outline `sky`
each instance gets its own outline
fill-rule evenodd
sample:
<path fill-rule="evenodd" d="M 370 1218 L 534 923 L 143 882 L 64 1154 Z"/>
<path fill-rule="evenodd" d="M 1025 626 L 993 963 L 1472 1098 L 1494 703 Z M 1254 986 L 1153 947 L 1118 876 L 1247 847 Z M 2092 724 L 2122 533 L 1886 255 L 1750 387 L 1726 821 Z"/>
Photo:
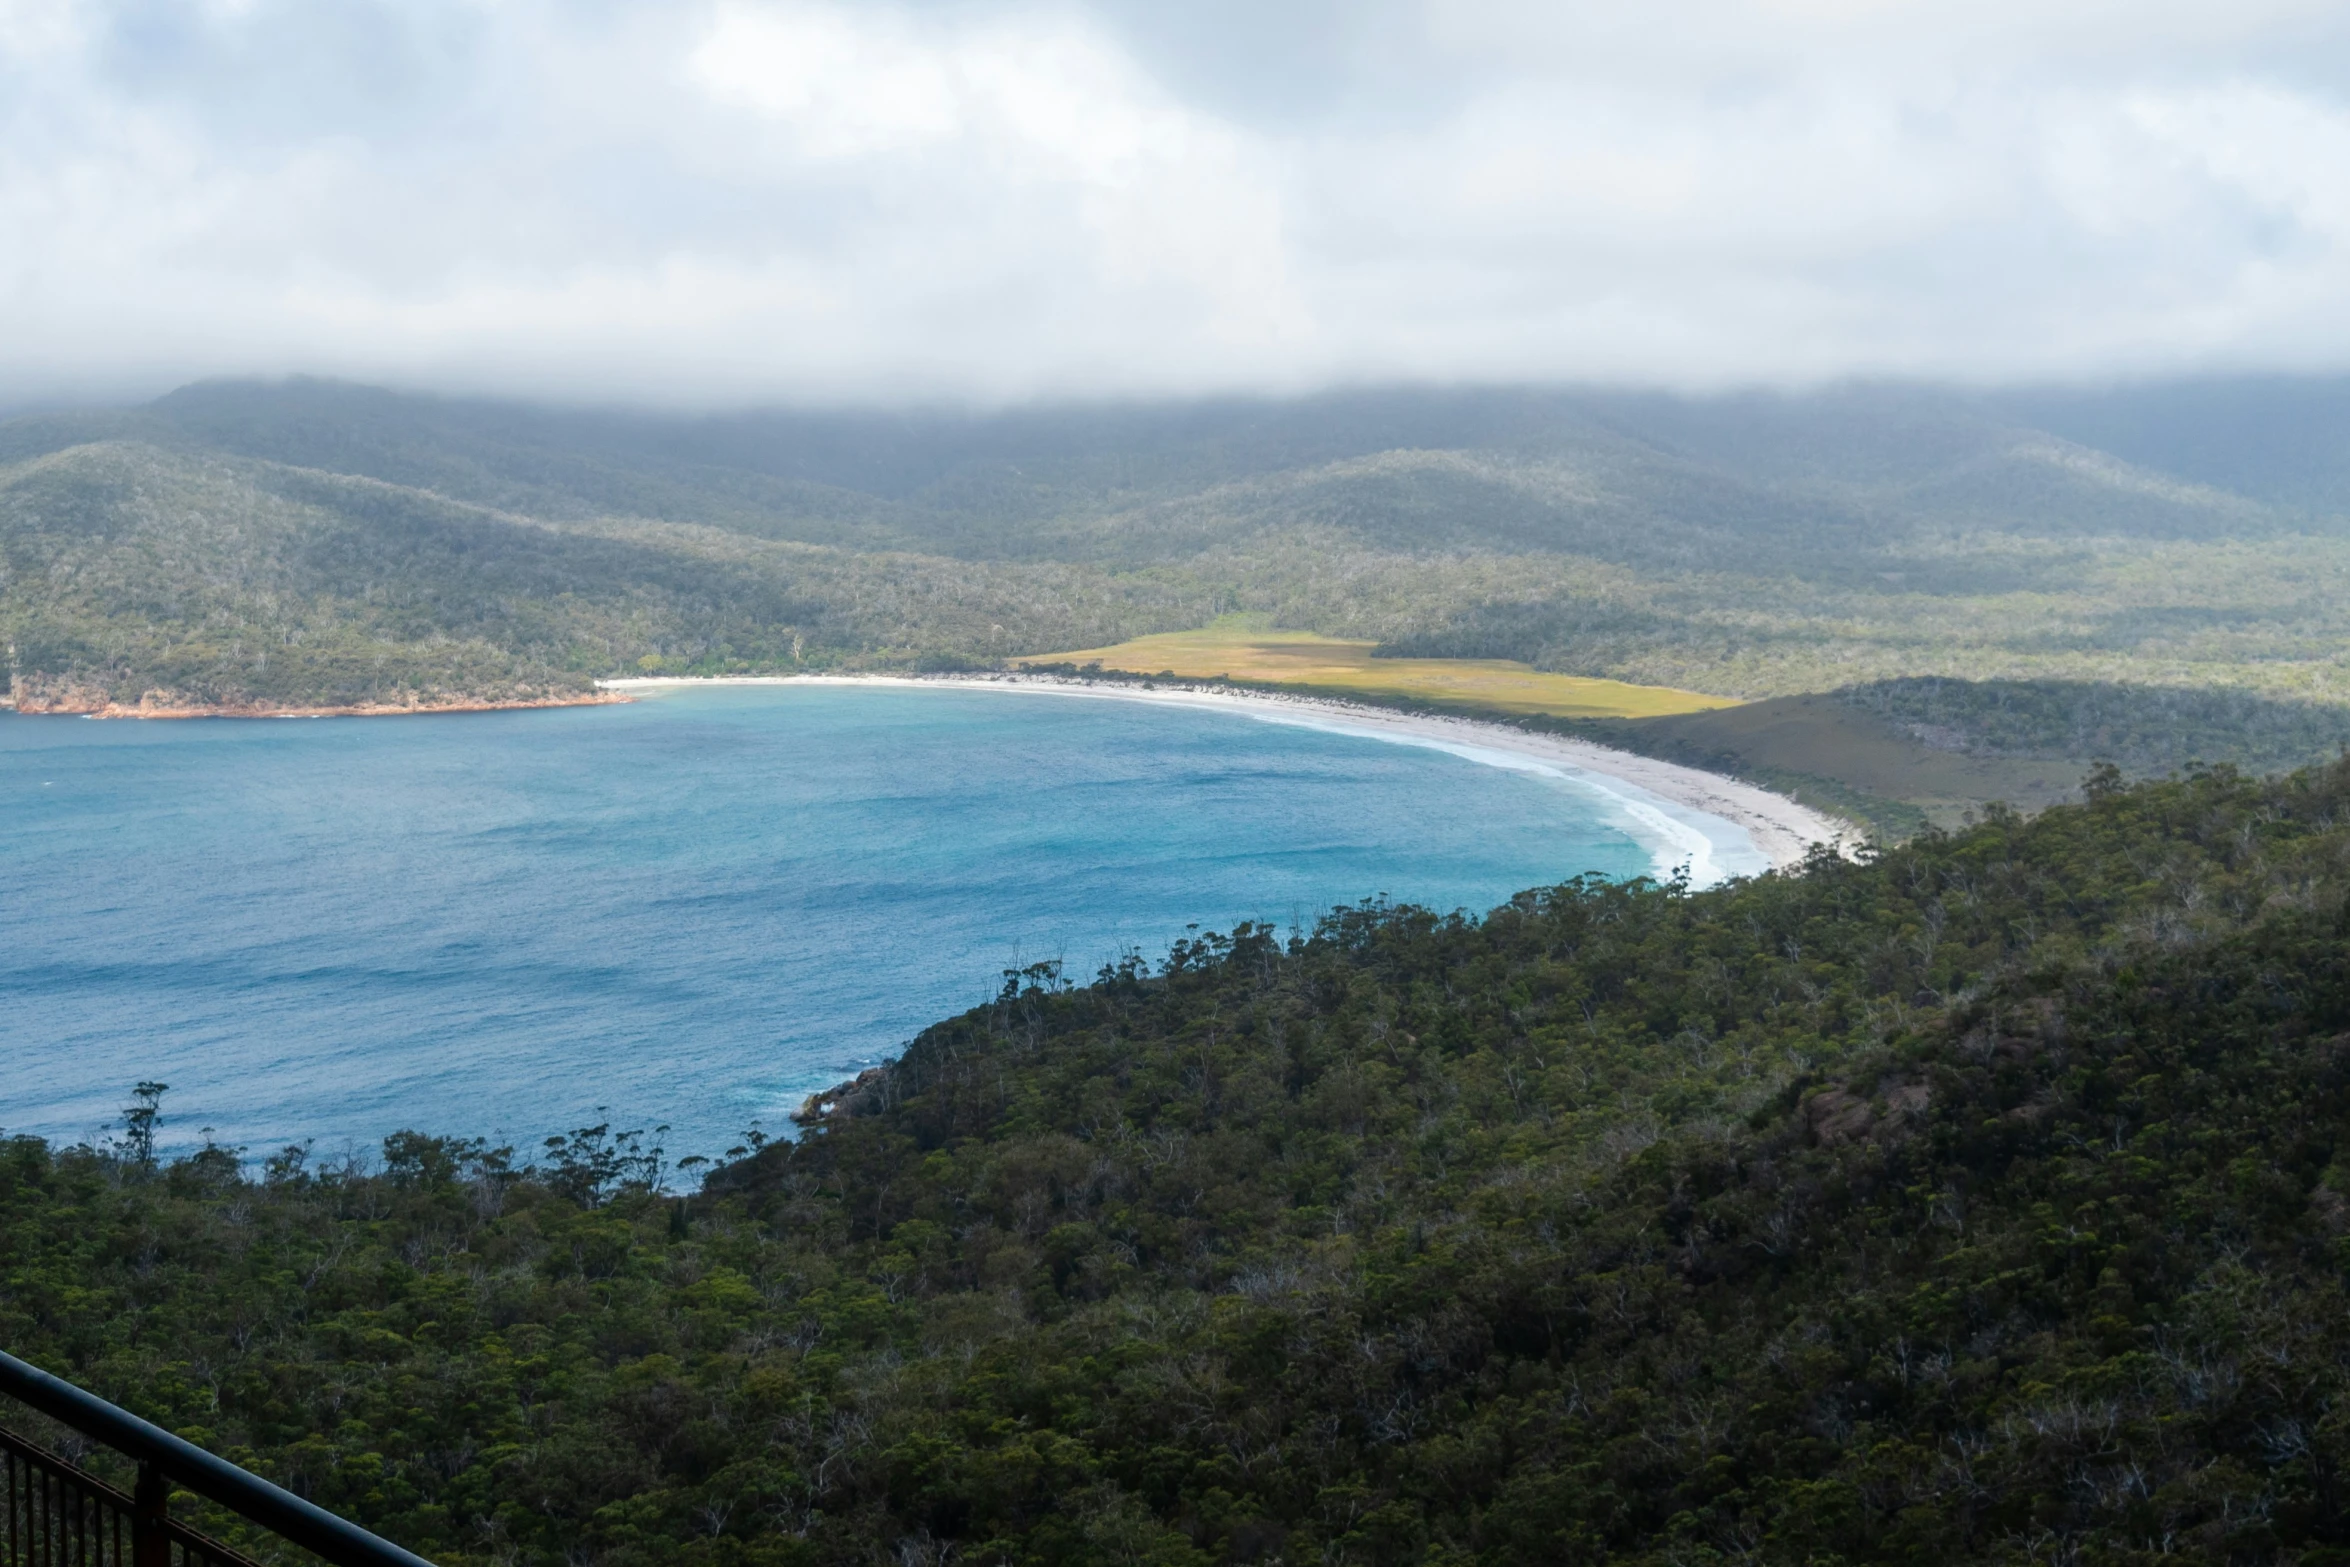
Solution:
<path fill-rule="evenodd" d="M 321 373 L 456 391 L 667 404 L 1168 395 L 1377 382 L 1610 382 L 1697 389 L 1886 376 L 1988 384 L 2350 367 L 2350 7 L 2341 0 L 1445 0 L 1098 0 L 1055 4 L 789 0 L 0 0 L 0 399 L 125 397 L 212 375 Z"/>

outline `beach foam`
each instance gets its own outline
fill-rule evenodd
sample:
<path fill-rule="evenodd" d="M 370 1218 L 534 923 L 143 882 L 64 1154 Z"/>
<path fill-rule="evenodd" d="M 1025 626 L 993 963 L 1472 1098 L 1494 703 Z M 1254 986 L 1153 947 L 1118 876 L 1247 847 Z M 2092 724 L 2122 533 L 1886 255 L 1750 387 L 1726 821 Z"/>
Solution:
<path fill-rule="evenodd" d="M 1651 854 L 1660 881 L 1684 874 L 1693 887 L 1710 886 L 1739 875 L 1752 875 L 1771 868 L 1771 860 L 1753 845 L 1751 833 L 1729 821 L 1692 812 L 1625 780 L 1509 749 L 1322 716 L 1260 710 L 1249 715 L 1265 721 L 1441 751 L 1483 765 L 1545 777 L 1560 782 L 1600 806 L 1616 824 Z"/>
<path fill-rule="evenodd" d="M 843 675 L 624 678 L 597 682 L 601 688 L 617 691 L 712 685 L 864 684 L 1041 693 L 1121 701 L 1224 708 L 1264 721 L 1316 727 L 1360 737 L 1443 750 L 1486 765 L 1550 776 L 1603 806 L 1618 826 L 1650 853 L 1663 880 L 1685 867 L 1691 886 L 1797 865 L 1817 844 L 1844 848 L 1862 837 L 1855 828 L 1786 797 L 1736 779 L 1560 736 L 1531 732 L 1496 722 L 1394 711 L 1317 695 L 1171 683 L 1152 687 L 1031 674 L 921 676 Z"/>

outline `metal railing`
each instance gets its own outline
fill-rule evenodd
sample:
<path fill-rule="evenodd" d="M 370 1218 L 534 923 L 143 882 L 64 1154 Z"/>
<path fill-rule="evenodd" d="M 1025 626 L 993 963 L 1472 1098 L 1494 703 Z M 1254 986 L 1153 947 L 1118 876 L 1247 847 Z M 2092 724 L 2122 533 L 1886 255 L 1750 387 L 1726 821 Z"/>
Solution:
<path fill-rule="evenodd" d="M 253 1567 L 248 1558 L 169 1518 L 167 1507 L 168 1486 L 150 1469 L 142 1469 L 140 1494 L 126 1494 L 6 1430 L 0 1428 L 0 1489 L 5 1492 L 5 1538 L 0 1544 L 9 1567 Z"/>
<path fill-rule="evenodd" d="M 5 1493 L 5 1526 L 0 1538 L 0 1567 L 254 1567 L 249 1558 L 169 1517 L 168 1498 L 174 1484 L 219 1504 L 338 1567 L 433 1567 L 424 1559 L 5 1352 L 0 1352 L 0 1392 L 137 1462 L 139 1476 L 133 1492 L 125 1493 L 16 1434 L 0 1429 L 0 1487 Z"/>

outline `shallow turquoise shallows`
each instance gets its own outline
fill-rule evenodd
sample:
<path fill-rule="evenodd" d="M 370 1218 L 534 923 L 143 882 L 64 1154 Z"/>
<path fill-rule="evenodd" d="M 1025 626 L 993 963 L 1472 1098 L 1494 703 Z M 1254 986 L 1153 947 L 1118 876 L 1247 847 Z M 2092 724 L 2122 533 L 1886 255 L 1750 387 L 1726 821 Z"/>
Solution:
<path fill-rule="evenodd" d="M 535 1145 L 550 1130 L 669 1123 L 669 1153 L 719 1153 L 755 1120 L 777 1133 L 802 1097 L 892 1053 L 925 1024 L 984 1000 L 1006 969 L 1054 958 L 1082 979 L 1129 947 L 1156 958 L 1191 926 L 1311 922 L 1330 905 L 1378 896 L 1481 912 L 1517 890 L 1587 872 L 1626 877 L 1657 868 L 1622 814 L 1586 787 L 1434 750 L 1221 712 L 1031 694 L 891 688 L 773 687 L 682 691 L 622 707 L 370 720 L 128 723 L 8 717 L 0 731 L 0 1129 L 70 1139 L 105 1137 L 137 1079 L 166 1081 L 164 1142 L 184 1148 L 204 1127 L 255 1156 L 302 1137 L 327 1154 L 408 1127 Z"/>

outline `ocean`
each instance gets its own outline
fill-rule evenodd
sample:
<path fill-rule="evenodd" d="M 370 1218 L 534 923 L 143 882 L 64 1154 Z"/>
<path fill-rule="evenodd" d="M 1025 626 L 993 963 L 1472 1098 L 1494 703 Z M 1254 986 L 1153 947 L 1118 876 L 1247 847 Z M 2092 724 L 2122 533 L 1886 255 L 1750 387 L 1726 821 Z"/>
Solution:
<path fill-rule="evenodd" d="M 182 1150 L 207 1137 L 258 1157 L 300 1139 L 328 1156 L 364 1150 L 403 1127 L 536 1147 L 546 1135 L 592 1124 L 653 1129 L 671 1155 L 720 1153 L 752 1125 L 781 1136 L 801 1099 L 893 1054 L 922 1027 L 992 996 L 1004 971 L 1049 959 L 1080 981 L 1129 950 L 1157 960 L 1175 939 L 1249 920 L 1306 929 L 1330 906 L 1380 897 L 1472 912 L 1576 874 L 1652 875 L 1669 852 L 1624 804 L 1585 784 L 1435 748 L 1224 711 L 953 688 L 797 686 L 678 689 L 626 706 L 374 719 L 121 722 L 0 717 L 0 1132 L 74 1141 L 111 1136 L 135 1081 L 167 1082 L 160 1145 Z"/>

